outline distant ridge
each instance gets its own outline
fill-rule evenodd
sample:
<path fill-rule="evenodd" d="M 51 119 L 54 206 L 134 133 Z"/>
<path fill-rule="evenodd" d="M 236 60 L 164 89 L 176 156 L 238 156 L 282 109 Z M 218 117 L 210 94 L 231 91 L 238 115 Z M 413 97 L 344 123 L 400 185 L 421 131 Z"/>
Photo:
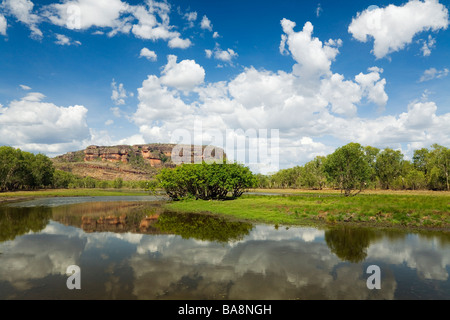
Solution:
<path fill-rule="evenodd" d="M 125 180 L 147 180 L 151 179 L 163 168 L 176 166 L 172 160 L 172 152 L 177 145 L 173 144 L 152 143 L 152 144 L 103 146 L 92 145 L 82 150 L 70 152 L 53 158 L 52 161 L 57 169 L 74 173 L 83 177 L 89 176 L 101 180 L 113 180 L 117 178 L 121 178 Z M 196 148 L 192 144 L 190 157 L 192 162 L 200 156 L 196 154 Z M 206 146 L 202 146 L 202 152 L 203 152 Z M 189 144 L 184 149 L 188 150 Z"/>

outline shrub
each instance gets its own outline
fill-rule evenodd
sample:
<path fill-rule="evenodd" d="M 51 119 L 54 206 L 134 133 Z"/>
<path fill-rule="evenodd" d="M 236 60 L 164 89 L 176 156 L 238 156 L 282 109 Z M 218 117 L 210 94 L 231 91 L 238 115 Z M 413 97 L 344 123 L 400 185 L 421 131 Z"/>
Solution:
<path fill-rule="evenodd" d="M 239 197 L 244 193 L 246 189 L 254 187 L 257 183 L 257 179 L 247 167 L 236 163 L 230 164 L 223 164 L 215 163 L 209 164 L 204 163 L 200 164 L 184 164 L 173 169 L 164 169 L 157 177 L 160 183 L 160 185 L 173 200 L 178 200 L 185 197 L 193 197 L 206 200 L 211 199 L 225 199 L 229 196 L 233 198 Z"/>

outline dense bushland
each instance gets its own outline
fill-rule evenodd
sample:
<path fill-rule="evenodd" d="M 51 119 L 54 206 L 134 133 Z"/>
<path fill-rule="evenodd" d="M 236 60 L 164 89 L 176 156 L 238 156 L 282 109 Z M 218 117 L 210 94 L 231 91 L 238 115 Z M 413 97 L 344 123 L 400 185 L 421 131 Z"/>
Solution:
<path fill-rule="evenodd" d="M 361 190 L 365 188 L 377 189 L 406 190 L 418 190 L 422 189 L 437 190 L 449 190 L 450 160 L 450 149 L 437 144 L 432 145 L 430 149 L 424 148 L 415 150 L 411 160 L 406 160 L 400 151 L 387 148 L 383 150 L 369 146 L 364 147 L 356 143 L 349 143 L 327 156 L 318 156 L 304 165 L 281 170 L 271 175 L 257 174 L 259 188 L 301 188 L 320 189 L 327 187 L 341 189 L 346 195 L 350 195 L 353 190 Z"/>

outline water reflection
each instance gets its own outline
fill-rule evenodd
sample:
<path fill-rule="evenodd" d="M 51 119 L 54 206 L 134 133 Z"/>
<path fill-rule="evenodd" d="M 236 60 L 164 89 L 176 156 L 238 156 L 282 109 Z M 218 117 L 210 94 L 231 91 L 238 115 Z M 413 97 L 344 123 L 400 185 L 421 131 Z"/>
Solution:
<path fill-rule="evenodd" d="M 157 204 L 129 202 L 110 202 L 48 207 L 27 208 L 26 212 L 31 222 L 25 222 L 24 217 L 0 206 L 0 223 L 8 232 L 3 232 L 0 250 L 0 299 L 36 298 L 41 299 L 270 299 L 450 299 L 450 245 L 448 233 L 409 234 L 404 232 L 349 228 L 335 228 L 327 230 L 312 228 L 276 228 L 268 225 L 257 225 L 213 218 L 209 216 L 181 215 L 163 212 Z M 80 265 L 82 274 L 82 289 L 77 291 L 66 289 L 66 267 L 72 264 Z M 369 290 L 366 286 L 366 268 L 372 264 L 379 265 L 382 271 L 382 290 Z M 20 228 L 11 228 L 20 223 Z"/>

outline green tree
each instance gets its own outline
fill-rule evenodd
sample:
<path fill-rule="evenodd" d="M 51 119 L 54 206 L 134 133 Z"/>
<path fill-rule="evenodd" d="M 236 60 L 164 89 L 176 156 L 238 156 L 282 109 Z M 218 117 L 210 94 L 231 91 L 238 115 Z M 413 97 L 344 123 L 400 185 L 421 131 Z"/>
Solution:
<path fill-rule="evenodd" d="M 376 156 L 376 161 L 375 166 L 376 172 L 381 184 L 382 188 L 389 189 L 395 180 L 400 176 L 402 168 L 403 155 L 400 151 L 387 148 L 382 151 Z"/>
<path fill-rule="evenodd" d="M 364 146 L 364 151 L 367 163 L 369 164 L 370 177 L 369 178 L 370 181 L 372 186 L 376 189 L 377 183 L 377 177 L 375 165 L 376 165 L 376 158 L 380 151 L 378 148 L 370 146 L 366 146 L 365 148 Z"/>
<path fill-rule="evenodd" d="M 450 190 L 449 182 L 450 168 L 450 149 L 437 144 L 434 144 L 430 147 L 434 148 L 430 152 L 428 158 L 428 167 L 429 176 L 428 174 L 429 185 L 431 189 L 443 189 Z"/>
<path fill-rule="evenodd" d="M 413 164 L 415 169 L 421 171 L 426 175 L 427 173 L 428 166 L 428 162 L 430 154 L 429 150 L 425 148 L 420 148 L 422 149 L 414 150 L 413 157 Z"/>
<path fill-rule="evenodd" d="M 345 196 L 351 195 L 352 190 L 359 189 L 358 194 L 366 184 L 370 176 L 370 168 L 365 156 L 363 147 L 357 143 L 351 143 L 339 148 L 333 153 L 328 156 L 324 164 L 324 170 L 330 179 L 337 184 L 342 191 L 344 191 Z"/>
<path fill-rule="evenodd" d="M 113 183 L 113 187 L 117 189 L 119 189 L 123 187 L 124 182 L 122 178 L 117 178 L 115 179 L 114 179 Z"/>
<path fill-rule="evenodd" d="M 301 172 L 299 176 L 299 181 L 301 186 L 309 188 L 321 190 L 324 186 L 326 182 L 326 176 L 324 170 L 324 163 L 326 158 L 322 156 L 317 156 L 311 161 L 310 161 L 304 165 Z"/>
<path fill-rule="evenodd" d="M 167 168 L 162 170 L 157 177 L 160 185 L 173 200 L 177 200 L 189 196 L 195 197 L 197 199 L 225 199 L 230 193 L 233 198 L 241 196 L 246 189 L 255 187 L 257 182 L 256 178 L 248 168 L 242 165 L 236 163 L 232 164 L 223 164 L 215 163 L 209 164 L 203 163 L 201 164 L 184 164 L 172 169 Z"/>
<path fill-rule="evenodd" d="M 34 155 L 34 154 L 9 147 L 4 146 L 0 148 L 0 191 L 9 191 L 21 189 L 32 189 L 51 186 L 53 180 L 54 168 L 52 162 L 47 156 L 40 154 Z"/>

